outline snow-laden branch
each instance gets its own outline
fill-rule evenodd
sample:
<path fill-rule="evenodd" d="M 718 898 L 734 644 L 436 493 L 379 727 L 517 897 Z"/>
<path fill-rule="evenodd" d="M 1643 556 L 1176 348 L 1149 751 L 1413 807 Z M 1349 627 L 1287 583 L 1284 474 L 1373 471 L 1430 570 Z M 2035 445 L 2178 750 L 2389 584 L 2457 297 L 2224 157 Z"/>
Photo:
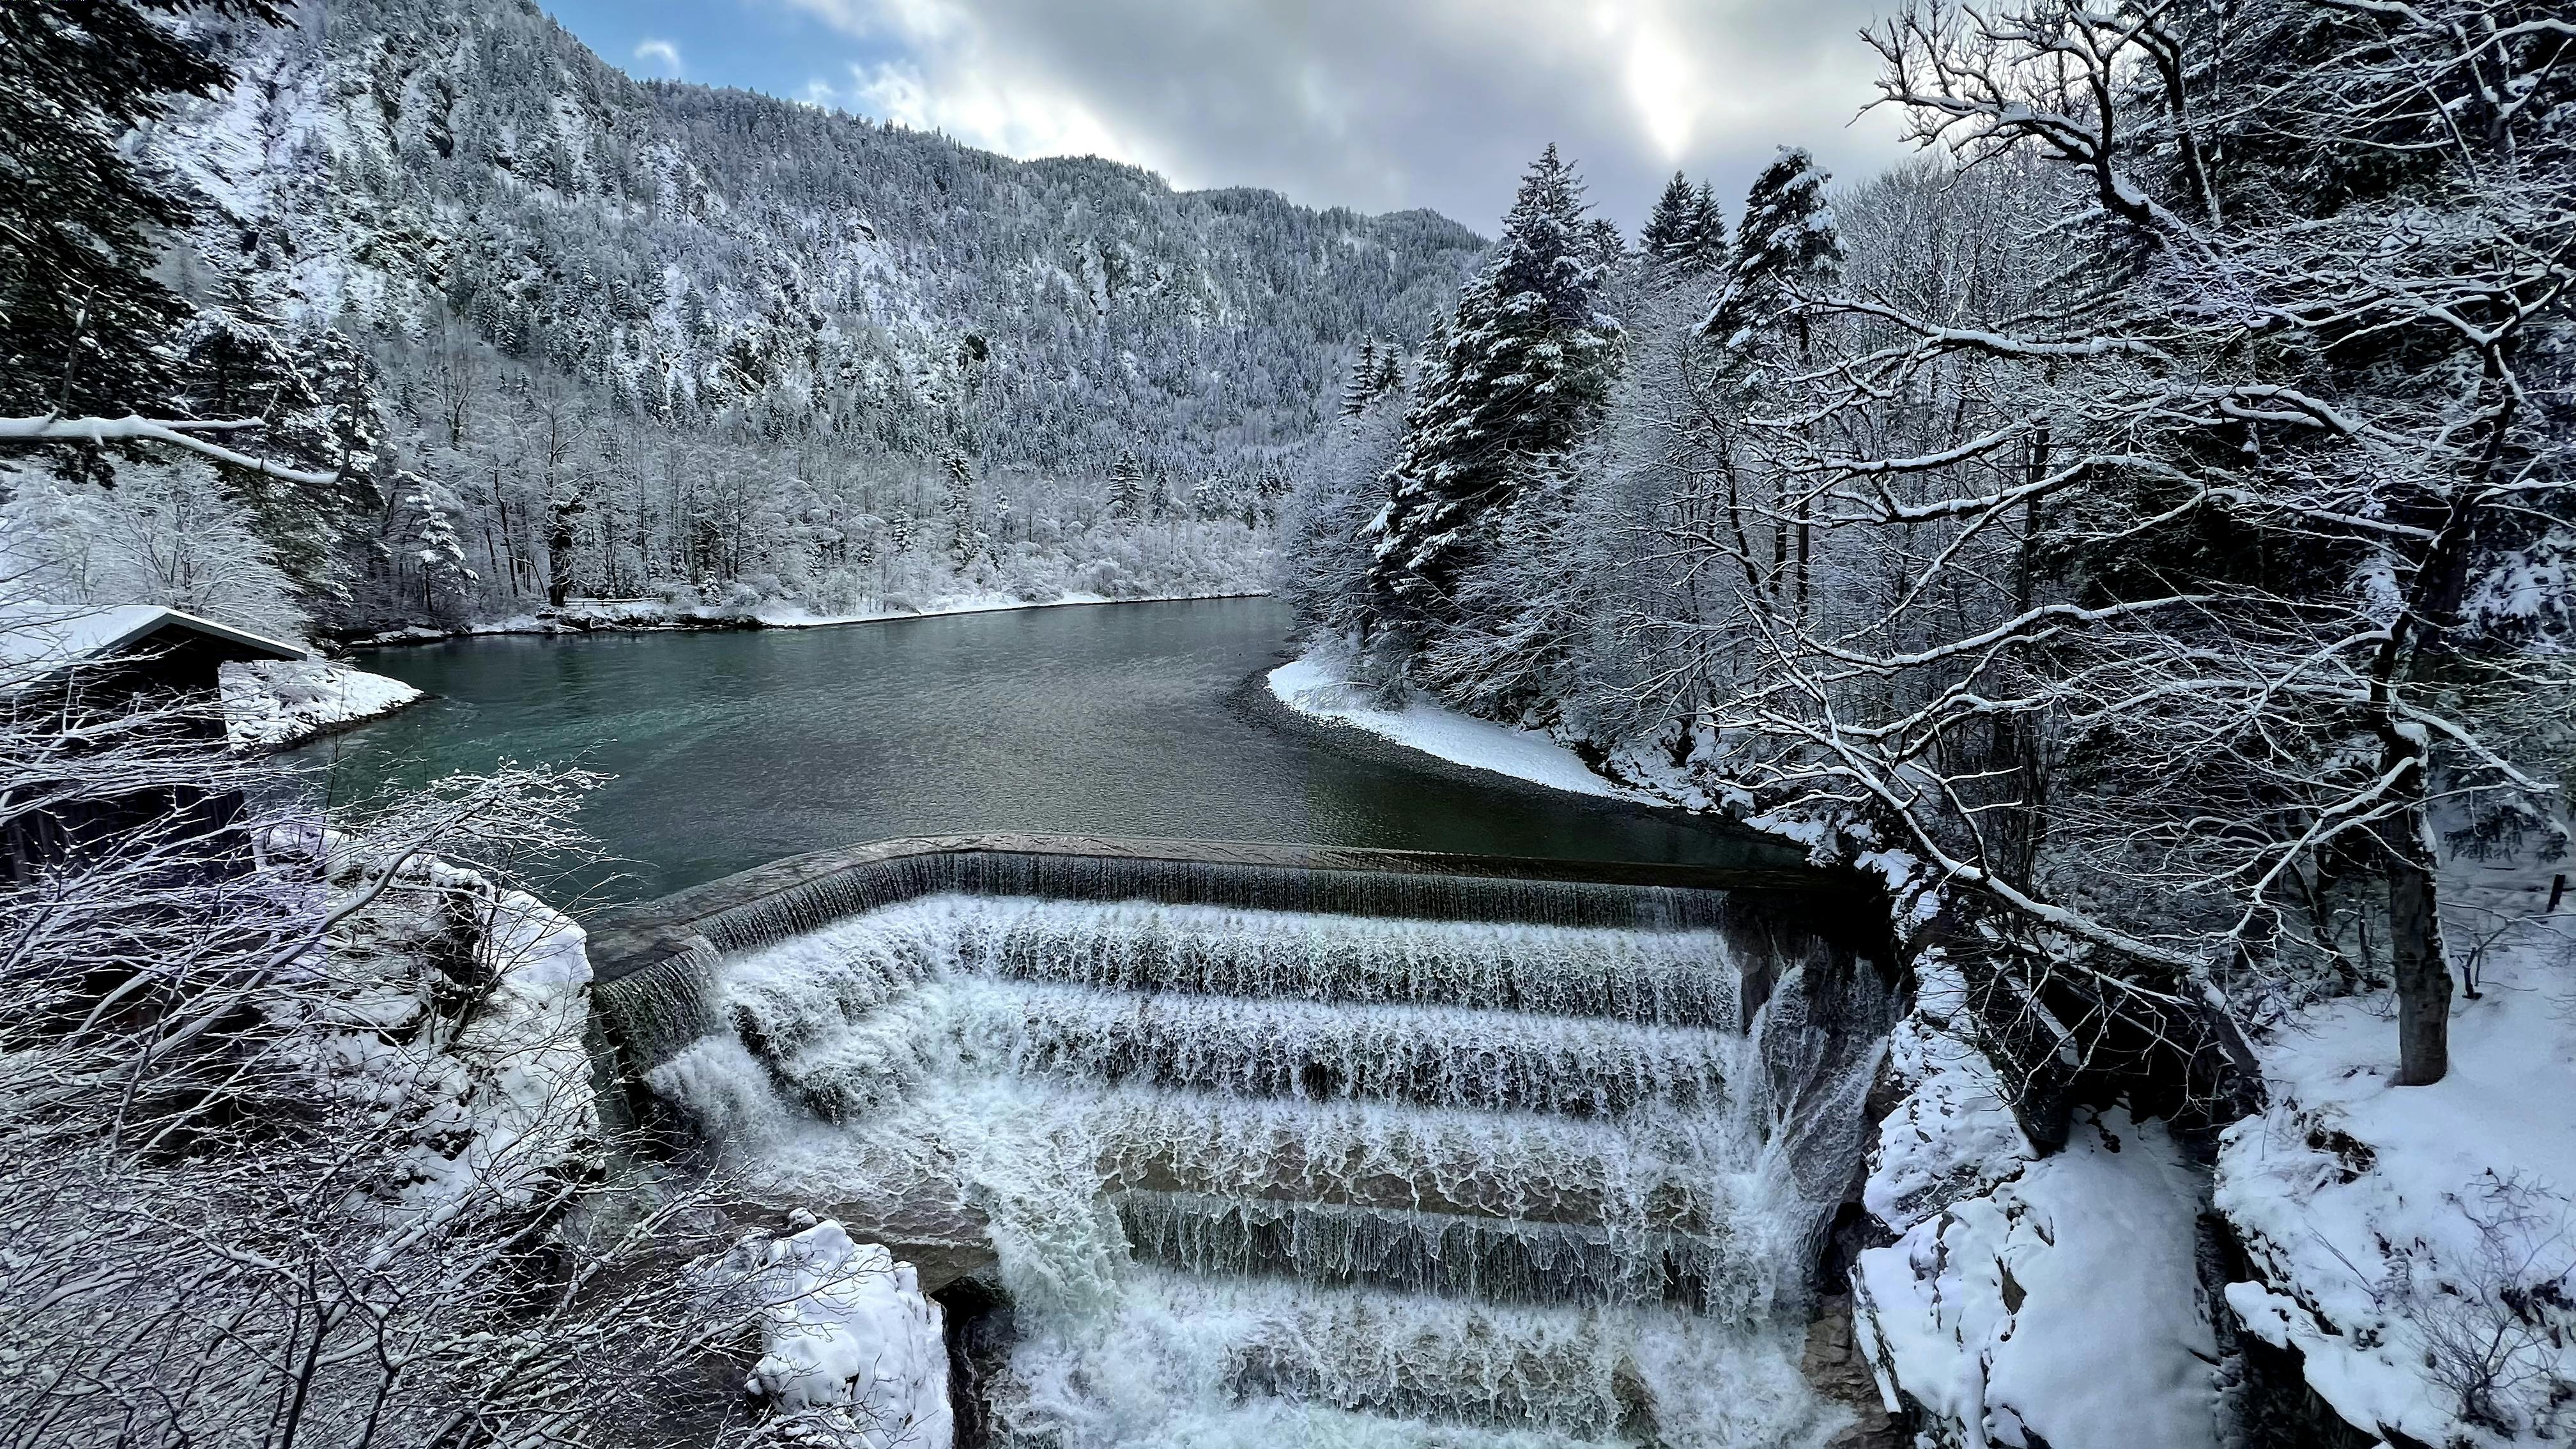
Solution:
<path fill-rule="evenodd" d="M 296 470 L 228 448 L 196 434 L 254 429 L 265 425 L 257 420 L 154 420 L 131 414 L 119 419 L 46 417 L 0 418 L 0 442 L 147 442 L 182 448 L 223 463 L 287 481 L 317 487 L 337 483 L 338 474 Z"/>

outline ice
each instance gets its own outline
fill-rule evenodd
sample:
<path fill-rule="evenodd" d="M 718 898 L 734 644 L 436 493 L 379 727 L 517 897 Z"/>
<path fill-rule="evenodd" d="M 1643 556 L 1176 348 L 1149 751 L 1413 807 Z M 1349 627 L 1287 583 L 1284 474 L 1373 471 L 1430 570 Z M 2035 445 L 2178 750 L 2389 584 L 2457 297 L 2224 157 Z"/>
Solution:
<path fill-rule="evenodd" d="M 749 1267 L 759 1298 L 763 1353 L 748 1375 L 747 1391 L 774 1411 L 792 1412 L 798 1429 L 829 1427 L 829 1441 L 847 1449 L 945 1449 L 954 1441 L 942 1309 L 921 1293 L 915 1272 L 879 1245 L 855 1242 L 839 1222 L 824 1219 L 783 1237 L 747 1243 L 736 1251 L 736 1264 Z"/>

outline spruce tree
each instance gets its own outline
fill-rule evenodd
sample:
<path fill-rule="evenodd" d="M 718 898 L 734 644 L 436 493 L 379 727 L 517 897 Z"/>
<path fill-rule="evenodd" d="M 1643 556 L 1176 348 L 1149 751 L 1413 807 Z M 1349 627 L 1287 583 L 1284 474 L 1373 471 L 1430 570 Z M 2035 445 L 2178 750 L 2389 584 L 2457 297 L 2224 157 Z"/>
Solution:
<path fill-rule="evenodd" d="M 1137 520 L 1142 510 L 1142 491 L 1143 469 L 1132 450 L 1122 452 L 1110 470 L 1108 500 L 1109 511 L 1114 518 L 1129 522 Z"/>
<path fill-rule="evenodd" d="M 1344 417 L 1355 417 L 1363 412 L 1374 397 L 1378 374 L 1377 344 L 1373 338 L 1363 339 L 1360 351 L 1344 387 L 1340 408 Z"/>
<path fill-rule="evenodd" d="M 1789 292 L 1814 286 L 1838 274 L 1843 260 L 1843 246 L 1823 190 L 1830 178 L 1803 148 L 1783 148 L 1750 188 L 1723 290 L 1700 329 L 1738 351 L 1758 341 L 1751 333 L 1778 311 Z M 1803 318 L 1796 323 L 1803 344 Z"/>
<path fill-rule="evenodd" d="M 1725 285 L 1698 330 L 1719 344 L 1717 383 L 1741 399 L 1761 392 L 1766 377 L 1804 362 L 1811 340 L 1809 317 L 1795 303 L 1839 275 L 1845 252 L 1823 190 L 1829 178 L 1802 148 L 1783 148 L 1750 187 L 1733 257 L 1725 269 Z M 1803 494 L 1792 500 L 1784 488 L 1770 502 L 1771 559 L 1764 587 L 1787 596 L 1804 619 L 1812 592 L 1813 498 Z"/>
<path fill-rule="evenodd" d="M 1400 395 L 1406 386 L 1401 357 L 1397 349 L 1390 345 L 1381 351 L 1378 362 L 1378 369 L 1373 381 L 1373 396 L 1383 397 Z"/>
<path fill-rule="evenodd" d="M 1640 249 L 1649 266 L 1659 270 L 1670 266 L 1698 241 L 1700 225 L 1699 194 L 1683 173 L 1677 171 L 1659 196 L 1640 235 Z"/>
<path fill-rule="evenodd" d="M 987 538 L 977 521 L 974 493 L 975 481 L 972 466 L 963 453 L 951 451 L 945 462 L 946 490 L 943 500 L 943 510 L 949 522 L 951 564 L 963 576 L 986 547 Z"/>
<path fill-rule="evenodd" d="M 1387 479 L 1387 501 L 1365 531 L 1372 553 L 1362 617 L 1370 625 L 1435 626 L 1454 617 L 1454 585 L 1482 553 L 1482 529 L 1508 505 L 1520 484 L 1582 437 L 1606 400 L 1620 327 L 1597 308 L 1605 267 L 1579 179 L 1551 145 L 1527 172 L 1491 259 L 1465 287 L 1450 326 L 1426 345 L 1405 443 Z"/>
<path fill-rule="evenodd" d="M 1727 254 L 1723 217 L 1706 182 L 1693 185 L 1678 171 L 1658 198 L 1640 239 L 1640 248 L 1651 275 L 1668 278 L 1690 277 L 1710 273 L 1724 264 Z"/>
<path fill-rule="evenodd" d="M 1725 219 L 1710 184 L 1704 181 L 1697 186 L 1693 202 L 1692 233 L 1688 256 L 1688 269 L 1698 272 L 1712 272 L 1725 265 L 1729 256 Z"/>
<path fill-rule="evenodd" d="M 228 71 L 171 29 L 171 19 L 194 10 L 276 24 L 280 15 L 268 0 L 12 0 L 0 9 L 0 238 L 0 413 L 90 415 L 163 410 L 177 388 L 170 332 L 188 314 L 185 304 L 150 273 L 158 259 L 152 233 L 184 222 L 184 206 L 140 173 L 119 146 L 126 132 L 165 117 L 176 94 L 211 96 L 228 78 Z"/>

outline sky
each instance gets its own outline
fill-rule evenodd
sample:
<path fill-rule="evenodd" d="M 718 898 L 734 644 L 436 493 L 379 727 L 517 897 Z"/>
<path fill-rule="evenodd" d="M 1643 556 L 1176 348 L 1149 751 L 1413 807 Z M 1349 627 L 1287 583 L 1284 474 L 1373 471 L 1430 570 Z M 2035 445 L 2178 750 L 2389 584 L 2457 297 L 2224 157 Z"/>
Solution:
<path fill-rule="evenodd" d="M 1857 37 L 1882 0 L 542 0 L 548 10 L 605 58 L 635 74 L 739 86 L 933 130 L 1016 157 L 1091 153 L 1152 168 L 1178 187 L 1265 186 L 1304 204 L 1377 212 L 1428 206 L 1491 235 L 1525 165 L 1551 140 L 1583 171 L 1596 208 L 1633 230 L 1674 170 L 1712 181 L 1731 203 L 1781 144 L 1807 145 L 1836 174 L 1865 175 L 1903 154 L 1892 114 L 1854 115 L 1874 95 L 1874 58 Z"/>

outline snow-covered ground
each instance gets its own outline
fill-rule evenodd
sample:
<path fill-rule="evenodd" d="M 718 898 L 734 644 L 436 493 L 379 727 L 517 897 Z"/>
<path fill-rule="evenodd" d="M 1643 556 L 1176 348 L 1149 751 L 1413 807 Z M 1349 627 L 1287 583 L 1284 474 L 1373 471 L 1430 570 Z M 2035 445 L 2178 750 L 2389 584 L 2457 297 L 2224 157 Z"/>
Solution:
<path fill-rule="evenodd" d="M 1643 801 L 1648 798 L 1593 773 L 1574 752 L 1541 733 L 1486 721 L 1416 698 L 1400 711 L 1376 706 L 1325 659 L 1311 653 L 1271 671 L 1267 687 L 1280 702 L 1307 717 L 1356 728 L 1448 761 L 1575 793 Z"/>
<path fill-rule="evenodd" d="M 339 728 L 393 712 L 423 698 L 423 692 L 409 684 L 329 660 L 311 659 L 295 661 L 262 661 L 224 664 L 219 673 L 228 736 L 236 747 L 284 747 Z"/>
<path fill-rule="evenodd" d="M 2272 1098 L 2269 1110 L 2228 1130 L 2220 1157 L 2215 1201 L 2246 1239 L 2261 1280 L 2231 1285 L 2227 1299 L 2251 1331 L 2303 1354 L 2308 1383 L 2347 1420 L 2445 1446 L 2559 1442 L 2576 1430 L 2576 898 L 2546 914 L 2551 874 L 2572 871 L 2566 861 L 2525 871 L 2464 864 L 2445 872 L 2445 930 L 2455 963 L 2477 957 L 2479 998 L 2454 1003 L 2450 1074 L 2432 1087 L 2395 1087 L 2396 1031 L 2386 993 L 2331 1001 L 2297 1016 L 2258 1044 Z"/>
<path fill-rule="evenodd" d="M 1934 956 L 1920 963 L 1917 1007 L 1891 1038 L 1891 1068 L 1906 1094 L 1882 1123 L 1863 1200 L 1899 1240 L 1861 1253 L 1855 1274 L 1856 1336 L 1878 1371 L 1892 1411 L 1897 1385 L 1968 1445 L 2212 1449 L 2217 1443 L 2213 1339 L 2194 1264 L 2204 1182 L 2158 1122 L 2137 1123 L 2117 1110 L 2078 1124 L 2064 1150 L 2038 1158 L 2015 1122 L 1989 1063 L 1955 1028 L 1960 983 Z"/>

